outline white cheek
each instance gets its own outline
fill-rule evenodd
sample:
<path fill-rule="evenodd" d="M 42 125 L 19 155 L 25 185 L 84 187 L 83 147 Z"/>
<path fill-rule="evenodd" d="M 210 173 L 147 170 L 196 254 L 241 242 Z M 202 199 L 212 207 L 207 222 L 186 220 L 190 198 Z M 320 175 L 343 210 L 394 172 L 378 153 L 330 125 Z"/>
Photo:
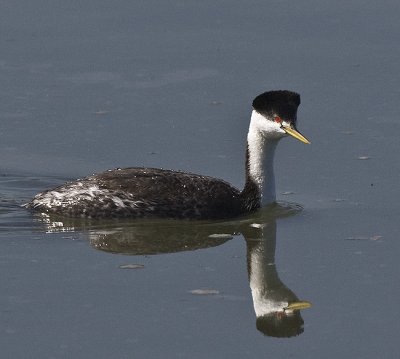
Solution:
<path fill-rule="evenodd" d="M 257 112 L 253 110 L 250 127 L 250 130 L 258 130 L 264 137 L 273 138 L 279 139 L 286 135 L 286 132 L 281 128 L 281 124 L 273 121 L 274 120 L 267 119 L 263 116 Z"/>
<path fill-rule="evenodd" d="M 286 132 L 282 129 L 280 124 L 275 122 L 264 119 L 264 122 L 262 128 L 261 126 L 261 131 L 265 137 L 271 138 L 275 138 L 277 139 L 282 137 L 286 135 Z"/>

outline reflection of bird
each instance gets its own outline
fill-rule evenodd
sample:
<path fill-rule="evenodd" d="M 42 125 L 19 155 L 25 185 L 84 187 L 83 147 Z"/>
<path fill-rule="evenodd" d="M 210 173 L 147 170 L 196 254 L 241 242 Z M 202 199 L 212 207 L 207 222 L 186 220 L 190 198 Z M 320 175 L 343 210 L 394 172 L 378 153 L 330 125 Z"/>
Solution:
<path fill-rule="evenodd" d="M 255 313 L 257 317 L 256 325 L 258 330 L 267 336 L 280 337 L 291 337 L 301 334 L 304 330 L 303 326 L 304 322 L 300 314 L 301 309 L 309 308 L 312 304 L 307 301 L 300 301 L 295 294 L 280 279 L 277 272 L 275 262 L 276 228 L 276 221 L 272 220 L 259 228 L 254 228 L 253 233 L 249 232 L 245 236 L 247 244 L 247 255 L 249 279 Z"/>
<path fill-rule="evenodd" d="M 276 233 L 276 219 L 294 215 L 302 209 L 297 205 L 285 203 L 267 207 L 236 220 L 222 221 L 173 221 L 165 219 L 133 221 L 91 221 L 74 218 L 61 218 L 56 215 L 40 213 L 37 218 L 46 226 L 46 231 L 54 232 L 77 231 L 88 237 L 91 245 L 96 249 L 109 252 L 132 255 L 152 255 L 204 249 L 221 245 L 229 240 L 236 234 L 241 233 L 247 242 L 247 257 L 249 281 L 256 319 L 256 326 L 259 331 L 268 336 L 279 337 L 292 337 L 301 334 L 304 330 L 303 326 L 304 321 L 299 310 L 311 307 L 311 302 L 299 300 L 295 293 L 280 280 L 275 263 Z"/>
<path fill-rule="evenodd" d="M 25 207 L 48 213 L 53 213 L 77 217 L 102 218 L 111 217 L 215 219 L 232 217 L 249 212 L 275 201 L 275 187 L 273 169 L 274 151 L 279 140 L 286 135 L 290 135 L 305 143 L 310 142 L 296 130 L 297 109 L 300 103 L 300 96 L 296 93 L 288 91 L 270 91 L 257 96 L 253 102 L 253 108 L 247 140 L 246 179 L 244 189 L 240 191 L 223 180 L 195 174 L 176 171 L 147 168 L 128 168 L 111 170 L 63 185 L 36 195 Z"/>

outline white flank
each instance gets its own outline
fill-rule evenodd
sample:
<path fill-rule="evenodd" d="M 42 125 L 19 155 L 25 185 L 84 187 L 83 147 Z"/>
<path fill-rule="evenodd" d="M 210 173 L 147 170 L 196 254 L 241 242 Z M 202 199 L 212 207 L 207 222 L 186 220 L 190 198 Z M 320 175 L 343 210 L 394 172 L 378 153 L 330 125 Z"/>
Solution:
<path fill-rule="evenodd" d="M 112 200 L 116 206 L 121 208 L 125 208 L 126 206 L 123 201 L 119 198 L 115 196 L 114 197 L 113 195 Z"/>
<path fill-rule="evenodd" d="M 97 198 L 108 195 L 108 191 L 102 190 L 96 185 L 86 188 L 81 185 L 83 184 L 79 182 L 74 185 L 65 189 L 65 191 L 58 191 L 54 190 L 43 194 L 38 194 L 33 200 L 35 207 L 40 206 L 44 206 L 48 208 L 56 207 L 61 206 L 66 206 L 78 203 L 82 199 L 89 200 L 93 200 Z"/>
<path fill-rule="evenodd" d="M 78 183 L 67 186 L 63 189 L 54 190 L 36 195 L 33 200 L 34 207 L 43 206 L 47 208 L 63 207 L 66 208 L 72 206 L 77 205 L 83 201 L 96 201 L 102 203 L 106 206 L 108 206 L 107 202 L 111 201 L 119 208 L 138 208 L 146 203 L 141 200 L 135 200 L 128 198 L 121 198 L 115 195 L 115 193 L 106 189 L 100 189 L 96 184 L 86 188 L 80 181 Z"/>

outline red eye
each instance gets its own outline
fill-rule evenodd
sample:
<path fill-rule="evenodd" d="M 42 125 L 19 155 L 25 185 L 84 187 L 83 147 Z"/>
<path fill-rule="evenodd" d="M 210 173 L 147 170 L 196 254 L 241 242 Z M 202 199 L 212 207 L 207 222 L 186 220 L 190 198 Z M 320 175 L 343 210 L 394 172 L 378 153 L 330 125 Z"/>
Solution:
<path fill-rule="evenodd" d="M 275 116 L 274 119 L 275 122 L 277 123 L 281 123 L 282 121 L 282 120 L 279 116 Z"/>

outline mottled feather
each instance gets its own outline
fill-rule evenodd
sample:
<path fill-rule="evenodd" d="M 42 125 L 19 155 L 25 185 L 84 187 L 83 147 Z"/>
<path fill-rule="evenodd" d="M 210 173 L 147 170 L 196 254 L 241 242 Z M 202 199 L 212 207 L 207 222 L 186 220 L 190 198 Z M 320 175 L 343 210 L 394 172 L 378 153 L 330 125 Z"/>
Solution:
<path fill-rule="evenodd" d="M 233 217 L 241 213 L 240 191 L 225 181 L 211 177 L 184 172 L 151 168 L 127 168 L 111 170 L 75 181 L 67 183 L 52 190 L 46 191 L 35 196 L 32 201 L 27 204 L 27 208 L 32 208 L 46 213 L 61 214 L 77 217 L 99 218 L 104 217 L 161 218 L 165 217 L 172 218 L 212 219 Z"/>

